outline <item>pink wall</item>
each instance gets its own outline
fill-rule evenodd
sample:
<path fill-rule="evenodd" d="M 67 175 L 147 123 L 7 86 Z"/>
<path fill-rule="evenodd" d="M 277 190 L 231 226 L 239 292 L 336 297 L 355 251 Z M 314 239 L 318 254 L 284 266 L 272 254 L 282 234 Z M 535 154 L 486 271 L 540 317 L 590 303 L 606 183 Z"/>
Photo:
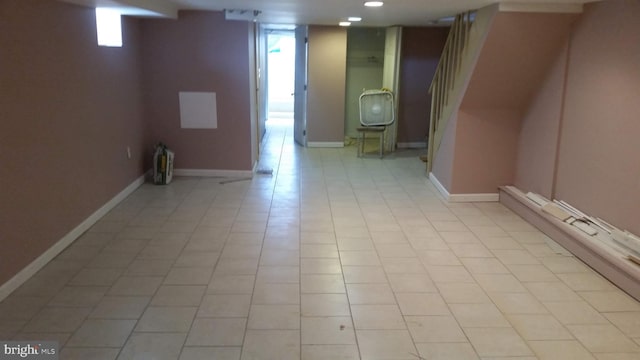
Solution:
<path fill-rule="evenodd" d="M 512 184 L 515 168 L 516 152 L 519 127 L 518 112 L 508 108 L 496 108 L 494 109 L 474 109 L 470 111 L 461 109 L 458 113 L 455 156 L 452 172 L 452 182 L 448 192 L 454 194 L 471 194 L 496 193 L 498 186 Z"/>
<path fill-rule="evenodd" d="M 145 117 L 150 127 L 152 140 L 165 142 L 176 154 L 175 167 L 182 169 L 251 170 L 253 166 L 251 150 L 253 141 L 251 133 L 250 68 L 249 37 L 252 23 L 241 21 L 226 21 L 222 12 L 204 12 L 180 11 L 178 20 L 164 20 L 150 19 L 141 21 L 143 42 L 142 48 L 145 112 Z M 180 129 L 179 91 L 216 92 L 218 129 Z"/>
<path fill-rule="evenodd" d="M 401 96 L 398 100 L 398 143 L 423 142 L 428 135 L 431 106 L 431 97 L 428 92 L 432 80 L 448 34 L 449 29 L 445 27 L 403 27 L 402 34 L 400 77 L 399 83 Z"/>
<path fill-rule="evenodd" d="M 96 45 L 95 14 L 92 9 L 52 1 L 38 0 L 5 0 L 0 3 L 0 133 L 0 238 L 2 245 L 0 264 L 0 284 L 4 283 L 64 236 L 124 188 L 144 173 L 143 162 L 149 146 L 144 140 L 139 71 L 139 26 L 136 20 L 124 19 L 124 46 L 120 48 L 103 48 Z M 126 146 L 131 146 L 132 159 L 127 159 Z"/>
<path fill-rule="evenodd" d="M 344 28 L 329 26 L 309 26 L 308 73 L 307 118 L 307 142 L 344 142 L 345 97 L 347 34 Z"/>
<path fill-rule="evenodd" d="M 500 12 L 495 16 L 464 95 L 457 117 L 457 123 L 453 139 L 455 152 L 451 160 L 451 179 L 448 191 L 453 194 L 497 193 L 498 186 L 512 184 L 516 176 L 518 144 L 522 116 L 532 97 L 563 45 L 575 15 L 561 14 L 515 13 Z M 448 167 L 440 164 L 434 170 L 439 171 Z M 439 178 L 446 178 L 444 174 L 436 173 Z M 442 156 L 438 155 L 438 161 L 442 161 Z"/>
<path fill-rule="evenodd" d="M 563 114 L 556 188 L 556 197 L 565 200 L 586 212 L 602 218 L 618 226 L 640 234 L 640 20 L 640 1 L 621 0 L 600 2 L 587 5 L 585 13 L 575 27 L 571 41 L 566 89 L 566 100 Z"/>
<path fill-rule="evenodd" d="M 558 145 L 558 140 L 562 110 L 562 101 L 564 93 L 564 87 L 568 47 L 565 45 L 556 58 L 550 70 L 543 78 L 542 84 L 531 100 L 529 105 L 522 118 L 518 147 L 517 168 L 514 183 L 516 187 L 537 193 L 549 198 L 553 198 L 555 169 Z"/>

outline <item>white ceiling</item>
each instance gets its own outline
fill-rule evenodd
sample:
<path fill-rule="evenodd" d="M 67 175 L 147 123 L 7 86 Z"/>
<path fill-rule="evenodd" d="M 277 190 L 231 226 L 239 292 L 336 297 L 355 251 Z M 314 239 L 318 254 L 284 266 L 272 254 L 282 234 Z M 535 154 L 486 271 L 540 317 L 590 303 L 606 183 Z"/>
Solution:
<path fill-rule="evenodd" d="M 364 0 L 62 0 L 68 2 L 91 6 L 105 6 L 121 8 L 125 14 L 140 16 L 155 16 L 176 17 L 178 10 L 209 10 L 220 11 L 233 9 L 248 10 L 252 14 L 254 10 L 260 11 L 256 21 L 271 24 L 301 24 L 334 25 L 350 16 L 358 16 L 364 18 L 359 26 L 422 25 L 431 25 L 433 21 L 469 10 L 476 9 L 498 2 L 514 7 L 525 9 L 561 10 L 580 4 L 595 1 L 593 0 L 425 0 L 386 0 L 382 8 L 367 8 L 363 6 Z"/>

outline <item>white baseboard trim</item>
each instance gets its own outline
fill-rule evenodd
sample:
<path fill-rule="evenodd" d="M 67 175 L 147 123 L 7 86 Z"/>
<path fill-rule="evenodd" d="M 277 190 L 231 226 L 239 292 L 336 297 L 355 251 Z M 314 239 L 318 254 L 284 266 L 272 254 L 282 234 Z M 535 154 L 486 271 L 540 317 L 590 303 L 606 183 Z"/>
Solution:
<path fill-rule="evenodd" d="M 435 175 L 432 172 L 428 174 L 430 180 L 442 195 L 446 201 L 451 202 L 495 202 L 499 201 L 499 194 L 497 193 L 457 194 L 450 194 L 448 190 L 442 185 Z"/>
<path fill-rule="evenodd" d="M 198 177 L 253 177 L 254 171 L 252 170 L 227 170 L 205 169 L 174 169 L 173 176 Z"/>
<path fill-rule="evenodd" d="M 6 282 L 0 286 L 0 302 L 28 280 L 78 238 L 105 215 L 145 182 L 145 175 L 138 178 L 110 200 L 93 213 L 75 228 L 73 229 L 37 258 Z"/>
<path fill-rule="evenodd" d="M 450 194 L 448 202 L 499 202 L 499 193 L 478 193 L 476 194 Z"/>
<path fill-rule="evenodd" d="M 444 199 L 448 201 L 450 196 L 450 195 L 447 189 L 442 185 L 433 172 L 429 172 L 429 179 L 444 198 Z"/>
<path fill-rule="evenodd" d="M 307 147 L 312 148 L 340 148 L 344 147 L 344 143 L 343 141 L 341 142 L 307 142 Z"/>
<path fill-rule="evenodd" d="M 427 148 L 427 146 L 426 142 L 401 142 L 396 144 L 398 148 L 407 149 L 422 149 Z"/>

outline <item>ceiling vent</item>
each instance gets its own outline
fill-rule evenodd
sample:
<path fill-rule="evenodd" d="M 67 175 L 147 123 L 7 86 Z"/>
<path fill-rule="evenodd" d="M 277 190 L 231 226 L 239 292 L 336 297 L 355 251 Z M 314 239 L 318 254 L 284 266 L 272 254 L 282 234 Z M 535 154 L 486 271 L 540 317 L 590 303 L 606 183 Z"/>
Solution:
<path fill-rule="evenodd" d="M 225 9 L 224 12 L 226 20 L 236 20 L 249 21 L 258 22 L 257 17 L 263 12 L 259 10 L 235 9 Z"/>

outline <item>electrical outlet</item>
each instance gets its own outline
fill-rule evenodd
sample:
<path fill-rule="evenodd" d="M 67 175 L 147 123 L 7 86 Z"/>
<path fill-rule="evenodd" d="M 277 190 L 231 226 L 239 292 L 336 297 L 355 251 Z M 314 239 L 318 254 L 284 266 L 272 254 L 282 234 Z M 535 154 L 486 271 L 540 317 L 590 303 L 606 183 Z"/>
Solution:
<path fill-rule="evenodd" d="M 130 159 L 131 159 L 131 148 L 128 146 L 126 150 L 127 152 L 127 158 Z"/>

